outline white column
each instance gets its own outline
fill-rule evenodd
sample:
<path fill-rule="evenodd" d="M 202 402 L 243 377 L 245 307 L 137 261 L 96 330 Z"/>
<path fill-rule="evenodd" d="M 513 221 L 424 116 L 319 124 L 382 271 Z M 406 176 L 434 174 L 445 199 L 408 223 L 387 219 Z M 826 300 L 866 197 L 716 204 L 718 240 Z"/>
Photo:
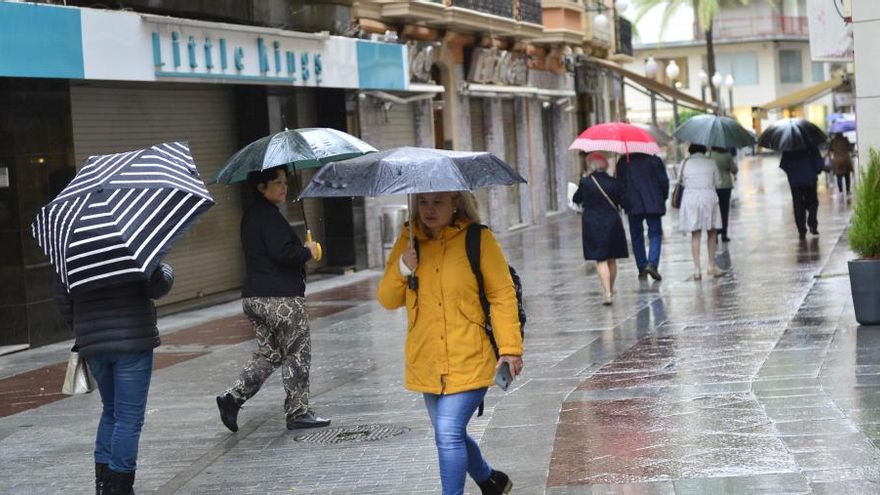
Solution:
<path fill-rule="evenodd" d="M 880 151 L 880 78 L 877 77 L 880 72 L 880 50 L 877 43 L 877 34 L 880 30 L 880 3 L 875 0 L 853 0 L 852 5 L 855 61 L 855 73 L 857 128 L 859 156 L 859 163 L 863 165 L 868 161 L 870 147 Z"/>

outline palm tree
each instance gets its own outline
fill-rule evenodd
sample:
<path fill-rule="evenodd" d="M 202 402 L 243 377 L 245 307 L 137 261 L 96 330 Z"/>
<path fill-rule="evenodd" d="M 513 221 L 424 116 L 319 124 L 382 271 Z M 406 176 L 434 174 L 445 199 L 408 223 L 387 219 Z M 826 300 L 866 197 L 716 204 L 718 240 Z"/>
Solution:
<path fill-rule="evenodd" d="M 637 9 L 637 20 L 641 19 L 649 10 L 659 6 L 663 6 L 663 15 L 661 23 L 661 39 L 669 21 L 678 9 L 686 5 L 691 5 L 695 14 L 695 19 L 700 29 L 704 34 L 706 42 L 707 58 L 707 70 L 710 77 L 716 72 L 716 66 L 713 37 L 713 23 L 718 13 L 722 7 L 735 7 L 748 5 L 751 0 L 635 0 L 634 4 Z M 712 101 L 718 103 L 717 87 L 709 83 Z M 766 0 L 771 6 L 776 7 L 776 2 L 772 0 Z"/>

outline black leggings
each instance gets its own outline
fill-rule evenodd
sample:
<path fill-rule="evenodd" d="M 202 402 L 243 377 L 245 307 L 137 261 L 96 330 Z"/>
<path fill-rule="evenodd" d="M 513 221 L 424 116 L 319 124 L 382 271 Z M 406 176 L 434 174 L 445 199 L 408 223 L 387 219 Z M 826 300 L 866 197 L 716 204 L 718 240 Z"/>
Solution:
<path fill-rule="evenodd" d="M 851 186 L 851 176 L 850 172 L 845 174 L 836 174 L 838 189 L 840 193 L 844 192 L 843 186 L 844 180 L 846 185 L 846 192 L 850 194 Z"/>
<path fill-rule="evenodd" d="M 716 189 L 717 195 L 719 199 L 719 203 L 722 220 L 722 225 L 721 234 L 723 238 L 727 238 L 731 195 L 732 189 L 728 188 L 723 189 Z"/>

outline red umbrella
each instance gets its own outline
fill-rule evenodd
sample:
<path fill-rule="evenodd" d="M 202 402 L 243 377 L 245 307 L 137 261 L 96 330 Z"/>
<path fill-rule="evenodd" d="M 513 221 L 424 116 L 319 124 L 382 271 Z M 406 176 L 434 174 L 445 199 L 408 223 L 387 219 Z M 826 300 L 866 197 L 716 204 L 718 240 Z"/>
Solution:
<path fill-rule="evenodd" d="M 582 132 L 569 148 L 571 150 L 581 150 L 586 152 L 601 151 L 613 152 L 620 154 L 638 153 L 651 154 L 660 154 L 661 150 L 651 135 L 645 130 L 630 124 L 613 122 L 594 125 Z"/>

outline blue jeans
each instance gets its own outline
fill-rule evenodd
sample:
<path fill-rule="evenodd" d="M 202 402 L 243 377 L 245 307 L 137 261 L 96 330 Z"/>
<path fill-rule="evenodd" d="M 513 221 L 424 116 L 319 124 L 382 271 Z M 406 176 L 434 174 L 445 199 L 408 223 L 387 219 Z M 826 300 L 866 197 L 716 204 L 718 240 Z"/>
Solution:
<path fill-rule="evenodd" d="M 103 410 L 97 432 L 94 455 L 96 463 L 109 464 L 110 469 L 117 472 L 135 472 L 139 439 L 144 421 L 145 411 L 153 364 L 153 350 L 140 352 L 104 354 L 87 358 L 89 368 L 96 380 L 103 404 Z"/>
<path fill-rule="evenodd" d="M 448 395 L 423 394 L 425 402 L 435 433 L 435 442 L 438 452 L 442 490 L 443 495 L 459 495 L 464 493 L 465 473 L 469 474 L 475 481 L 482 482 L 488 479 L 492 472 L 491 468 L 484 459 L 476 441 L 467 434 L 467 425 L 486 393 L 486 387 L 475 390 Z"/>
<path fill-rule="evenodd" d="M 657 268 L 659 264 L 663 234 L 662 227 L 662 215 L 628 215 L 633 253 L 639 272 L 644 271 L 647 265 L 651 265 Z M 648 226 L 649 250 L 646 260 L 643 224 L 646 220 Z"/>

